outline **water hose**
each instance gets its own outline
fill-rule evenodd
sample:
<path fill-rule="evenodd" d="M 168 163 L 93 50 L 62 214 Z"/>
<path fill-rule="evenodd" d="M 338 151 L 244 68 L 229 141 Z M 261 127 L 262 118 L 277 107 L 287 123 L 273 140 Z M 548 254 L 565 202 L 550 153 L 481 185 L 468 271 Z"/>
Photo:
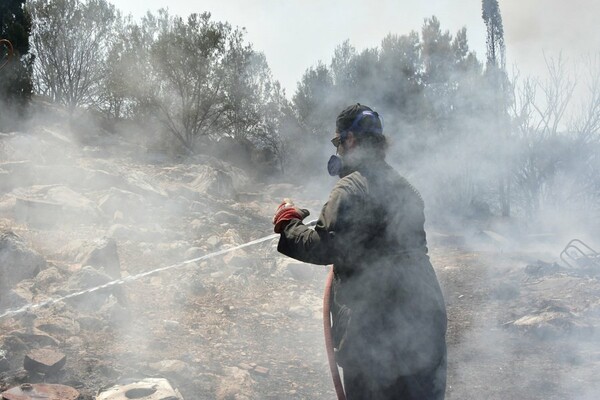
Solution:
<path fill-rule="evenodd" d="M 10 310 L 0 311 L 0 320 L 7 317 L 11 317 L 17 315 L 36 309 L 45 307 L 70 299 L 110 287 L 120 285 L 137 280 L 161 272 L 181 267 L 218 256 L 240 249 L 278 238 L 280 234 L 272 234 L 234 247 L 221 250 L 199 257 L 155 269 L 108 282 L 97 286 L 59 297 L 49 299 L 38 303 L 25 305 L 20 308 Z"/>
<path fill-rule="evenodd" d="M 134 281 L 164 271 L 181 267 L 204 260 L 228 253 L 243 248 L 255 245 L 273 239 L 278 238 L 280 234 L 273 234 L 246 243 L 238 246 L 214 252 L 203 256 L 133 275 L 124 278 L 111 281 L 101 285 L 59 297 L 33 304 L 28 304 L 22 307 L 10 310 L 6 310 L 0 313 L 0 320 L 7 317 L 11 317 L 36 309 L 46 307 L 60 302 L 87 294 L 113 286 L 115 286 Z M 331 317 L 330 310 L 333 278 L 334 278 L 333 268 L 332 267 L 326 279 L 323 303 L 324 336 L 329 365 L 338 400 L 346 400 L 342 383 L 335 359 L 334 348 L 331 327 Z M 308 227 L 316 224 L 316 220 L 306 223 Z"/>
<path fill-rule="evenodd" d="M 332 287 L 334 276 L 333 267 L 332 267 L 326 279 L 323 302 L 323 315 L 324 333 L 325 345 L 331 374 L 338 400 L 346 400 L 344 390 L 337 365 L 335 359 L 334 347 L 332 334 L 331 315 L 331 309 Z"/>
<path fill-rule="evenodd" d="M 5 39 L 0 39 L 0 46 L 2 46 L 6 47 L 7 51 L 7 55 L 5 60 L 0 64 L 0 69 L 4 68 L 8 63 L 13 56 L 14 52 L 12 44 L 9 40 Z"/>

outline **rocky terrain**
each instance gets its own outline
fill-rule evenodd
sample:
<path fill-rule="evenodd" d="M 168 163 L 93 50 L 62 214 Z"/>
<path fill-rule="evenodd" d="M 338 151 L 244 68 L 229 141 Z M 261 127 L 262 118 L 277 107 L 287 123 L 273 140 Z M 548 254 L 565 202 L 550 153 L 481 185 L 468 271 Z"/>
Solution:
<path fill-rule="evenodd" d="M 0 140 L 0 312 L 23 309 L 0 317 L 0 391 L 10 400 L 12 391 L 50 390 L 40 384 L 63 385 L 76 391 L 80 399 L 335 399 L 322 338 L 322 294 L 327 267 L 302 264 L 277 254 L 275 239 L 138 278 L 140 273 L 198 258 L 270 235 L 272 211 L 283 197 L 290 196 L 317 215 L 324 198 L 309 195 L 308 189 L 285 184 L 261 184 L 243 169 L 205 155 L 179 162 L 150 152 L 141 146 L 107 134 L 73 134 L 66 127 L 48 125 L 25 132 L 3 133 Z M 599 399 L 600 385 L 594 377 L 600 369 L 600 269 L 591 264 L 571 269 L 557 263 L 561 245 L 526 236 L 517 241 L 492 230 L 477 230 L 473 238 L 431 227 L 429 231 L 431 256 L 446 297 L 449 314 L 449 354 L 448 399 Z M 73 297 L 68 296 L 120 279 L 125 282 Z M 26 305 L 51 302 L 44 307 L 26 309 Z"/>

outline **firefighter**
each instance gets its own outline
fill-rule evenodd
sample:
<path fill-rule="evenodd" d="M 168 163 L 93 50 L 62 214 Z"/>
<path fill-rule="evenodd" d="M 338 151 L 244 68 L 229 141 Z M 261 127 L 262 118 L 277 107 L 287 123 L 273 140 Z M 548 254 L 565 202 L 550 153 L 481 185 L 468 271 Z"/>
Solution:
<path fill-rule="evenodd" d="M 357 104 L 346 108 L 337 116 L 335 137 L 331 141 L 338 151 L 327 164 L 330 175 L 340 177 L 323 208 L 314 230 L 302 223 L 309 211 L 297 207 L 289 200 L 283 201 L 273 219 L 275 233 L 281 233 L 277 251 L 301 261 L 321 265 L 333 264 L 334 278 L 331 312 L 333 324 L 332 329 L 337 363 L 343 370 L 344 389 L 348 400 L 363 399 L 393 399 L 436 400 L 444 398 L 446 382 L 446 310 L 441 290 L 427 253 L 423 199 L 414 187 L 385 161 L 387 143 L 380 116 L 368 106 Z"/>

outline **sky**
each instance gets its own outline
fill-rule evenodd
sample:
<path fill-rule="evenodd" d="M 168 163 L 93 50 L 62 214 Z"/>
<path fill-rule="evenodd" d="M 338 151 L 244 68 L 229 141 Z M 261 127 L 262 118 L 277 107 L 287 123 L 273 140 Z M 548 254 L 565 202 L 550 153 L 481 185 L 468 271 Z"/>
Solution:
<path fill-rule="evenodd" d="M 387 33 L 405 34 L 413 30 L 419 31 L 425 18 L 435 15 L 441 22 L 443 29 L 454 33 L 464 26 L 467 30 L 470 46 L 482 61 L 485 57 L 485 26 L 481 16 L 481 0 L 379 0 L 367 2 L 356 0 L 174 0 L 108 0 L 125 14 L 138 18 L 150 11 L 166 8 L 173 14 L 184 16 L 209 11 L 215 20 L 226 21 L 233 25 L 246 28 L 248 41 L 252 43 L 255 49 L 264 52 L 275 78 L 281 82 L 289 98 L 295 91 L 296 85 L 305 70 L 320 61 L 328 64 L 336 46 L 348 39 L 358 50 L 378 46 Z M 545 72 L 545 57 L 556 57 L 560 54 L 569 61 L 579 61 L 592 51 L 600 52 L 600 31 L 597 27 L 597 18 L 600 14 L 600 0 L 499 0 L 504 26 L 509 74 L 515 64 L 522 75 L 539 75 Z"/>

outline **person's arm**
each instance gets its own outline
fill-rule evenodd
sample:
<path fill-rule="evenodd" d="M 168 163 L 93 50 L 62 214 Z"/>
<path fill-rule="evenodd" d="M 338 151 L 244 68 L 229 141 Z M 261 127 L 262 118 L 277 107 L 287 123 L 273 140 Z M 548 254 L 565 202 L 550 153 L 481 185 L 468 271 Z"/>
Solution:
<path fill-rule="evenodd" d="M 344 219 L 344 208 L 347 207 L 348 199 L 350 195 L 347 189 L 338 184 L 331 193 L 328 201 L 323 208 L 314 230 L 303 224 L 301 220 L 295 219 L 289 222 L 281 234 L 278 246 L 278 251 L 283 254 L 304 262 L 323 265 L 337 263 L 341 256 L 339 246 L 336 240 L 336 230 L 338 230 Z"/>

